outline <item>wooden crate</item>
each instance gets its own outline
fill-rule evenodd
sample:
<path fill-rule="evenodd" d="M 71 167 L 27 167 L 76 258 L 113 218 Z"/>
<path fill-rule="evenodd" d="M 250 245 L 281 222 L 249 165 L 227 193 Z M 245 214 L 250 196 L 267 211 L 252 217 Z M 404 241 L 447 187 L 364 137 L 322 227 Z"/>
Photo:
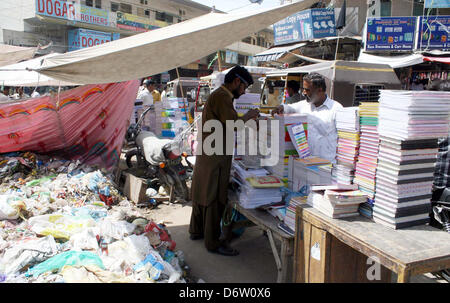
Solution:
<path fill-rule="evenodd" d="M 142 203 L 149 199 L 146 197 L 147 184 L 145 179 L 143 178 L 138 177 L 133 174 L 128 172 L 124 172 L 126 179 L 125 184 L 123 190 L 124 195 L 130 200 L 138 204 L 138 203 Z"/>

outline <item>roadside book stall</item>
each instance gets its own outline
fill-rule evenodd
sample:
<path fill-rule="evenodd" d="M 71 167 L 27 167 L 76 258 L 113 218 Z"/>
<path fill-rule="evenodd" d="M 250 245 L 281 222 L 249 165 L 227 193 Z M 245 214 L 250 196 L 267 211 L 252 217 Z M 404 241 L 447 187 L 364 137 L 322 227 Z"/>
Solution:
<path fill-rule="evenodd" d="M 357 107 L 345 107 L 336 113 L 336 127 L 338 132 L 336 162 L 332 163 L 310 154 L 308 146 L 308 116 L 298 114 L 263 116 L 267 120 L 275 119 L 280 123 L 280 141 L 277 145 L 277 163 L 273 166 L 263 166 L 255 164 L 259 156 L 236 157 L 233 166 L 232 182 L 237 185 L 235 191 L 230 194 L 230 201 L 238 211 L 254 224 L 267 232 L 279 273 L 277 282 L 289 281 L 288 271 L 290 255 L 294 253 L 293 282 L 391 282 L 393 272 L 397 275 L 397 282 L 408 282 L 411 276 L 450 268 L 450 234 L 428 225 L 432 211 L 431 200 L 435 166 L 438 150 L 437 139 L 449 136 L 450 93 L 441 91 L 421 91 L 379 90 L 379 99 L 374 102 L 363 102 Z M 281 255 L 276 251 L 273 238 L 281 239 Z M 368 274 L 374 264 L 380 269 L 376 278 Z"/>

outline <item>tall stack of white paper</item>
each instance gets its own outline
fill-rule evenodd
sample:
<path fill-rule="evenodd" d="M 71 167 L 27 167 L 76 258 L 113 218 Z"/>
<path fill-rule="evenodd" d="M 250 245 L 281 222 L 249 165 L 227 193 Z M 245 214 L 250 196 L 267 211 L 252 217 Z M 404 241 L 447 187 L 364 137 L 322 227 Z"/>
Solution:
<path fill-rule="evenodd" d="M 347 107 L 336 112 L 336 126 L 338 133 L 338 137 L 336 159 L 336 163 L 334 166 L 335 173 L 334 178 L 335 183 L 348 184 L 352 184 L 355 176 L 356 163 L 359 150 L 359 141 L 360 139 L 359 134 L 360 130 L 359 111 L 359 107 Z"/>
<path fill-rule="evenodd" d="M 414 91 L 399 91 L 381 90 L 379 118 L 379 129 L 380 139 L 379 160 L 376 178 L 376 192 L 373 216 L 375 221 L 395 229 L 424 224 L 429 221 L 430 203 L 436 158 L 438 150 L 436 141 L 440 137 L 447 137 L 449 133 L 450 93 L 446 92 Z"/>
<path fill-rule="evenodd" d="M 288 187 L 289 177 L 289 156 L 298 156 L 298 153 L 289 135 L 287 128 L 290 125 L 299 123 L 303 123 L 307 134 L 307 116 L 299 114 L 285 114 L 283 115 L 276 115 L 273 119 L 277 120 L 279 124 L 279 128 L 276 130 L 271 128 L 271 122 L 268 123 L 268 145 L 270 150 L 271 156 L 278 159 L 276 165 L 268 167 L 267 168 L 271 173 L 279 177 L 284 182 L 286 187 Z M 277 136 L 277 142 L 275 146 L 270 146 L 272 141 L 272 136 Z"/>
<path fill-rule="evenodd" d="M 234 182 L 238 185 L 239 189 L 237 190 L 238 200 L 244 209 L 245 208 L 250 209 L 281 202 L 282 200 L 282 194 L 279 188 L 256 188 L 252 186 L 248 180 L 248 178 L 255 177 L 266 176 L 270 175 L 268 171 L 262 168 L 258 169 L 246 169 L 241 166 L 238 162 L 233 162 L 232 169 L 232 178 Z"/>

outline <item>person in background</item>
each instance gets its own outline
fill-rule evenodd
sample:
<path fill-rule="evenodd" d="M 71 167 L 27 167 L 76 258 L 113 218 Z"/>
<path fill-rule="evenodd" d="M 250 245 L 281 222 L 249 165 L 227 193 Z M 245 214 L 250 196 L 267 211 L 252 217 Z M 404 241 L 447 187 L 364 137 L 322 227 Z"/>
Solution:
<path fill-rule="evenodd" d="M 293 113 L 308 114 L 308 144 L 312 155 L 328 160 L 332 163 L 336 163 L 337 132 L 335 119 L 336 111 L 344 107 L 340 103 L 329 98 L 326 93 L 326 85 L 325 78 L 321 75 L 317 73 L 312 73 L 303 77 L 303 94 L 307 99 L 293 104 L 282 104 L 272 111 L 272 116 L 276 114 Z"/>
<path fill-rule="evenodd" d="M 221 122 L 224 134 L 222 142 L 214 141 L 216 148 L 220 148 L 220 153 L 206 154 L 202 145 L 198 147 L 202 149 L 200 155 L 197 155 L 194 170 L 191 189 L 192 193 L 192 213 L 189 228 L 190 240 L 204 239 L 205 248 L 210 252 L 228 256 L 237 256 L 238 251 L 230 247 L 227 240 L 221 238 L 221 228 L 220 223 L 228 203 L 228 188 L 233 155 L 227 155 L 225 139 L 230 136 L 234 137 L 234 130 L 226 130 L 226 122 L 241 119 L 245 122 L 251 119 L 256 119 L 259 115 L 259 111 L 254 109 L 249 111 L 240 119 L 233 105 L 233 100 L 239 98 L 253 82 L 251 75 L 244 67 L 237 65 L 226 74 L 224 84 L 211 93 L 202 112 L 202 125 L 212 120 Z M 203 132 L 199 133 L 203 143 L 213 132 L 207 132 L 203 126 Z M 223 145 L 218 147 L 219 143 Z"/>
<path fill-rule="evenodd" d="M 10 88 L 8 86 L 4 86 L 2 91 L 0 93 L 0 101 L 7 101 L 11 99 L 9 96 L 9 92 Z"/>
<path fill-rule="evenodd" d="M 161 100 L 167 97 L 167 86 L 166 84 L 163 88 L 161 95 Z"/>
<path fill-rule="evenodd" d="M 154 101 L 152 91 L 154 90 L 155 86 L 153 81 L 149 80 L 145 80 L 143 83 L 144 89 L 139 92 L 137 98 L 138 99 L 142 101 L 142 105 L 138 108 L 137 113 L 137 119 L 139 119 L 141 115 L 146 109 L 154 104 Z M 142 123 L 142 129 L 147 130 L 149 130 L 151 126 L 151 111 L 146 114 Z"/>
<path fill-rule="evenodd" d="M 420 90 L 424 90 L 424 86 L 422 82 L 419 80 L 421 79 L 415 78 L 411 86 L 411 90 L 416 90 L 416 91 Z"/>
<path fill-rule="evenodd" d="M 17 90 L 17 92 L 11 97 L 16 100 L 21 99 L 29 98 L 30 96 L 24 92 L 24 88 L 22 87 L 18 87 Z"/>
<path fill-rule="evenodd" d="M 31 97 L 32 98 L 36 98 L 40 97 L 40 87 L 36 87 L 34 91 L 32 92 Z"/>
<path fill-rule="evenodd" d="M 293 80 L 289 80 L 287 83 L 287 92 L 289 97 L 286 98 L 286 104 L 291 104 L 296 103 L 304 99 L 299 93 L 300 85 L 298 81 Z"/>

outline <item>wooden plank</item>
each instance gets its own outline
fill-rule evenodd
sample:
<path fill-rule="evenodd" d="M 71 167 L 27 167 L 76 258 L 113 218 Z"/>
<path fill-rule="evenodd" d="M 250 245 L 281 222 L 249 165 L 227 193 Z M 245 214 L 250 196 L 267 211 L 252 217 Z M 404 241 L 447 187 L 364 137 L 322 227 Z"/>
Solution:
<path fill-rule="evenodd" d="M 146 201 L 147 199 L 146 192 L 147 188 L 147 184 L 146 184 L 144 179 L 137 177 L 134 175 L 130 173 L 126 173 L 126 179 L 124 189 L 124 194 L 127 198 L 136 203 L 141 203 Z"/>
<path fill-rule="evenodd" d="M 340 241 L 335 237 L 331 235 L 331 252 L 330 259 L 329 278 L 329 282 L 338 283 L 351 283 L 355 282 L 355 278 L 357 267 L 357 256 L 356 251 L 349 246 L 344 243 Z"/>
<path fill-rule="evenodd" d="M 304 259 L 305 245 L 304 238 L 305 234 L 303 220 L 300 218 L 302 209 L 298 209 L 300 210 L 296 212 L 296 228 L 294 246 L 294 262 L 293 279 L 294 283 L 305 283 L 305 257 Z"/>
<path fill-rule="evenodd" d="M 309 263 L 309 283 L 322 283 L 326 281 L 326 277 L 327 259 L 327 253 L 326 255 L 327 245 L 326 247 L 328 241 L 327 232 L 312 225 L 311 234 L 311 244 L 309 247 L 310 254 Z"/>
<path fill-rule="evenodd" d="M 310 257 L 311 237 L 312 230 L 312 226 L 309 222 L 303 221 L 304 231 L 304 253 L 303 257 L 304 257 L 305 270 L 304 275 L 306 284 L 310 282 L 309 271 L 310 273 L 310 263 L 309 261 Z"/>

